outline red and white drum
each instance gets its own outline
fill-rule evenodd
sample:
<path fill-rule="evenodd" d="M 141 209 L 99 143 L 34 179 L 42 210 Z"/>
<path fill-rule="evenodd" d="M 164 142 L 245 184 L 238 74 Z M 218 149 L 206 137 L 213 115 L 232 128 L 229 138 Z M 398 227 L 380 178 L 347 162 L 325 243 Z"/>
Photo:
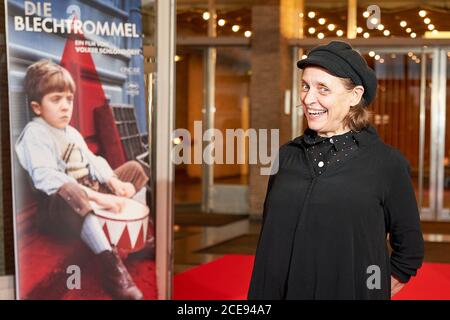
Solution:
<path fill-rule="evenodd" d="M 112 245 L 117 247 L 118 250 L 129 253 L 137 251 L 143 248 L 147 237 L 149 217 L 149 208 L 143 204 L 133 199 L 125 199 L 125 204 L 119 213 L 110 212 L 100 208 L 94 203 L 91 204 L 95 213 L 106 236 Z"/>

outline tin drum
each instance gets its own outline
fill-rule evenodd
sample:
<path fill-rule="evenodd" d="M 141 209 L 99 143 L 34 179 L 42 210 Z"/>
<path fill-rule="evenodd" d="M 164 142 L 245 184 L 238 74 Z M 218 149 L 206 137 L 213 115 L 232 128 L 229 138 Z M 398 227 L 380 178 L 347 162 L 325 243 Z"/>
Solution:
<path fill-rule="evenodd" d="M 138 251 L 143 248 L 147 236 L 149 217 L 149 208 L 136 200 L 128 199 L 124 199 L 125 203 L 121 211 L 117 213 L 108 211 L 101 208 L 95 203 L 91 202 L 93 210 L 99 221 L 106 236 L 112 245 L 122 252 L 130 253 Z"/>

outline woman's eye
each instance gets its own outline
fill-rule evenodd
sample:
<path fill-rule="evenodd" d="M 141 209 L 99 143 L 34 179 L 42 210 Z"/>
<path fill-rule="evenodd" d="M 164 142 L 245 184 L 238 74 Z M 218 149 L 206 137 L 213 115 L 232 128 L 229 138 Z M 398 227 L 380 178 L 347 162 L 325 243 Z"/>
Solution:
<path fill-rule="evenodd" d="M 320 89 L 319 87 L 319 91 L 322 93 L 328 93 L 329 91 L 329 89 L 325 87 L 321 87 Z"/>

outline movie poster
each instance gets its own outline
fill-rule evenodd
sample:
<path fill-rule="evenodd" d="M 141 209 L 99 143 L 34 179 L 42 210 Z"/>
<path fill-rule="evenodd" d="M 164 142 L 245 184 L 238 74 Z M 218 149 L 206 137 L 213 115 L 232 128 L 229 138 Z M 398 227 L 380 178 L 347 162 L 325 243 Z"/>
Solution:
<path fill-rule="evenodd" d="M 156 299 L 154 217 L 150 209 L 151 191 L 148 141 L 148 112 L 145 95 L 141 0 L 108 0 L 100 1 L 76 0 L 28 1 L 6 0 L 9 100 L 13 181 L 16 275 L 16 290 L 18 299 Z"/>

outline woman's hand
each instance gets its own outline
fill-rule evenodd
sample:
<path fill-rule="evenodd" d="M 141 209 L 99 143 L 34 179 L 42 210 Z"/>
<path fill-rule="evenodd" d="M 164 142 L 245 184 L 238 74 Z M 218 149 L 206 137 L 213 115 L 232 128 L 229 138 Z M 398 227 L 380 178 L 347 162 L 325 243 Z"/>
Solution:
<path fill-rule="evenodd" d="M 136 194 L 136 191 L 134 185 L 128 182 L 124 182 L 115 177 L 112 177 L 108 183 L 108 184 L 114 193 L 118 196 L 129 198 L 130 198 Z"/>
<path fill-rule="evenodd" d="M 115 213 L 120 213 L 125 204 L 124 198 L 109 194 L 98 193 L 93 200 L 94 201 L 101 207 L 106 210 L 111 211 Z"/>
<path fill-rule="evenodd" d="M 404 287 L 405 283 L 403 283 L 398 280 L 393 276 L 391 276 L 391 297 L 392 297 L 396 294 Z"/>

